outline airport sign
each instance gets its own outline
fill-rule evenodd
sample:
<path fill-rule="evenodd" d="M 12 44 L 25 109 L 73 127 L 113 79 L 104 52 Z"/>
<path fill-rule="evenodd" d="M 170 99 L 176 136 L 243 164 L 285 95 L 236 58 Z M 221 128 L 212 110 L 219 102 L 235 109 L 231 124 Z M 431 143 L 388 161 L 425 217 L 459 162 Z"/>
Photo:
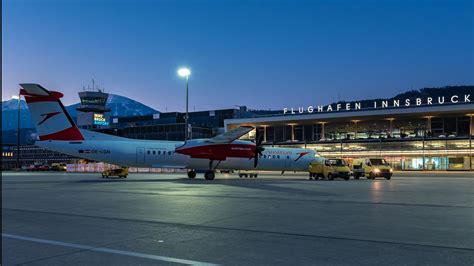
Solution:
<path fill-rule="evenodd" d="M 366 109 L 373 109 L 396 108 L 404 107 L 423 106 L 440 105 L 447 104 L 470 103 L 470 94 L 466 94 L 464 95 L 453 95 L 449 97 L 441 96 L 435 97 L 417 98 L 413 99 L 408 98 L 403 100 L 398 99 L 388 100 L 374 100 L 371 107 L 362 108 L 362 102 L 341 102 L 324 106 L 323 105 L 292 108 L 283 108 L 283 114 L 293 114 L 316 113 L 340 111 L 354 111 Z"/>

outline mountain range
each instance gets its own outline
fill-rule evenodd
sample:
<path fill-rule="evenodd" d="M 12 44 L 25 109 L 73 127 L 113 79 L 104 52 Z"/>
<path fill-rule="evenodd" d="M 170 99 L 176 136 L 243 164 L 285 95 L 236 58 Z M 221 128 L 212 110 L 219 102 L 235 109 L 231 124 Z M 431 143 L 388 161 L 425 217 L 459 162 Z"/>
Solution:
<path fill-rule="evenodd" d="M 133 116 L 138 116 L 158 113 L 160 112 L 139 102 L 123 96 L 113 94 L 109 94 L 106 106 L 112 110 L 107 114 L 114 117 Z M 16 130 L 17 126 L 18 100 L 14 99 L 6 101 L 2 101 L 2 131 Z M 28 109 L 27 105 L 22 99 L 20 102 L 20 122 L 21 128 L 34 128 Z M 66 107 L 67 110 L 74 120 L 77 116 L 77 112 L 76 108 L 81 104 L 77 103 Z"/>

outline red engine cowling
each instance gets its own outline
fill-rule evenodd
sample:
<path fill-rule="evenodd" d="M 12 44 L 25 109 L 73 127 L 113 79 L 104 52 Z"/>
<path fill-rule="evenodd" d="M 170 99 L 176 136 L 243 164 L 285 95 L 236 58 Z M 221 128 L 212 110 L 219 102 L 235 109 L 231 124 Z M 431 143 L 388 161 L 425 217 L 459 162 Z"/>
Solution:
<path fill-rule="evenodd" d="M 212 160 L 226 160 L 227 157 L 248 158 L 253 158 L 255 155 L 255 144 L 231 144 L 233 143 L 225 144 L 214 144 L 207 143 L 199 145 L 186 147 L 186 145 L 175 150 L 176 153 L 192 156 L 190 157 L 195 158 L 200 158 Z"/>

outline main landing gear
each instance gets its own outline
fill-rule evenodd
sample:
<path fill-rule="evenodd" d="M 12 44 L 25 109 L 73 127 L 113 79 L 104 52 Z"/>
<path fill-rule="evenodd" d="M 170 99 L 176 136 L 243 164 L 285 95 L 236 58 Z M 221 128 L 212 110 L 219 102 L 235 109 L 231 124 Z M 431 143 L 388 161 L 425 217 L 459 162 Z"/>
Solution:
<path fill-rule="evenodd" d="M 213 160 L 210 160 L 209 163 L 209 170 L 206 171 L 204 175 L 205 179 L 208 180 L 214 180 L 215 176 L 215 170 L 219 165 L 222 162 L 220 161 L 219 160 L 215 166 L 213 166 Z"/>
<path fill-rule="evenodd" d="M 208 180 L 214 180 L 215 176 L 215 175 L 214 171 L 206 171 L 204 175 L 205 179 Z"/>
<path fill-rule="evenodd" d="M 209 165 L 209 170 L 207 170 L 204 174 L 205 179 L 208 180 L 214 180 L 215 178 L 215 171 L 216 169 L 219 165 L 221 161 L 218 161 L 216 165 L 214 167 L 213 163 L 213 160 L 210 160 Z M 188 178 L 194 179 L 196 176 L 196 172 L 195 170 L 191 170 L 187 172 Z"/>
<path fill-rule="evenodd" d="M 206 180 L 214 180 L 215 176 L 215 172 L 210 170 L 205 172 L 204 176 Z M 196 171 L 194 170 L 192 170 L 187 173 L 188 177 L 188 178 L 193 179 L 196 177 Z"/>

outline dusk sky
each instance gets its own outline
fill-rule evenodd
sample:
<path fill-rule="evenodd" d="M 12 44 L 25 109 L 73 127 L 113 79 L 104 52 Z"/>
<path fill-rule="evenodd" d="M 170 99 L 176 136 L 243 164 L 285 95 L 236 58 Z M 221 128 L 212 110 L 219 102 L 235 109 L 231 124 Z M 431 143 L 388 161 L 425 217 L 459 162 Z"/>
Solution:
<path fill-rule="evenodd" d="M 179 66 L 189 66 L 192 72 L 190 79 L 190 110 L 229 108 L 242 105 L 257 109 L 278 109 L 310 105 L 326 104 L 338 100 L 357 100 L 379 97 L 388 97 L 412 88 L 474 84 L 474 9 L 472 0 L 382 1 L 232 1 L 228 0 L 172 1 L 48 1 L 4 0 L 2 6 L 2 83 L 3 101 L 18 93 L 19 83 L 28 82 L 38 83 L 49 89 L 66 93 L 63 102 L 68 105 L 79 101 L 77 92 L 93 78 L 109 92 L 129 97 L 161 111 L 184 111 L 185 81 L 175 74 Z"/>

